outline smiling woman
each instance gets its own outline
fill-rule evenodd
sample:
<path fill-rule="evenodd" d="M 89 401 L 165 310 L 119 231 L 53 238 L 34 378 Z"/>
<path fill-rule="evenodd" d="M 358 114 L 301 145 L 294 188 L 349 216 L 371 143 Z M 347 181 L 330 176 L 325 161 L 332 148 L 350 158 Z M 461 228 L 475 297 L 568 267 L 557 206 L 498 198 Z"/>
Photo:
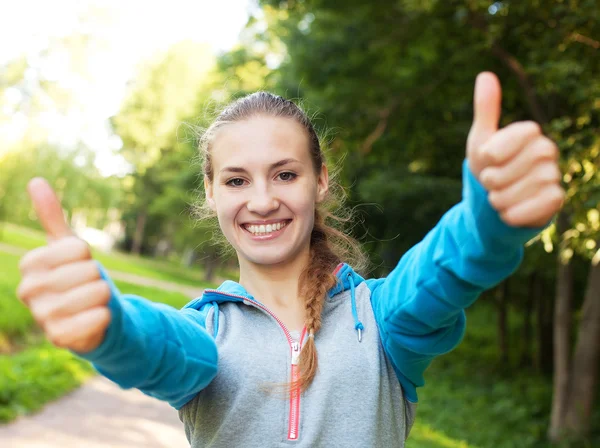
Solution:
<path fill-rule="evenodd" d="M 228 105 L 204 134 L 200 147 L 204 168 L 203 210 L 217 217 L 220 229 L 237 254 L 240 267 L 239 281 L 224 281 L 218 289 L 210 289 L 178 311 L 118 291 L 101 265 L 95 263 L 88 249 L 66 225 L 56 195 L 38 178 L 28 186 L 38 213 L 53 244 L 26 255 L 20 265 L 25 277 L 17 290 L 54 341 L 93 362 L 97 370 L 125 388 L 135 387 L 178 408 L 191 447 L 219 446 L 244 447 L 281 446 L 293 441 L 296 447 L 354 446 L 403 447 L 414 422 L 418 387 L 424 386 L 423 373 L 434 358 L 455 348 L 465 332 L 465 308 L 513 272 L 522 260 L 523 246 L 559 208 L 562 191 L 556 182 L 556 164 L 552 144 L 530 123 L 517 123 L 498 131 L 501 86 L 492 74 L 479 75 L 475 90 L 475 118 L 467 144 L 468 157 L 463 164 L 464 199 L 448 211 L 422 241 L 405 254 L 387 277 L 364 279 L 357 271 L 365 259 L 356 240 L 330 225 L 333 186 L 316 131 L 305 113 L 295 103 L 268 92 L 257 92 Z M 488 200 L 499 186 L 517 189 L 511 200 Z M 523 162 L 519 155 L 528 150 L 534 155 Z"/>

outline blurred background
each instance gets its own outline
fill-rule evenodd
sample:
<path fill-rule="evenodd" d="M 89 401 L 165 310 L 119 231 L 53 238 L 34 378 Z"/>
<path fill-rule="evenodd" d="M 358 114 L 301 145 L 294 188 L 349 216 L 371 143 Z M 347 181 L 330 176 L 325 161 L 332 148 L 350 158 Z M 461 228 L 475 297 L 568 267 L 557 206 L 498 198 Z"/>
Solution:
<path fill-rule="evenodd" d="M 600 418 L 597 384 L 600 361 L 600 76 L 600 5 L 597 0 L 533 1 L 343 0 L 222 0 L 218 2 L 48 1 L 3 2 L 0 18 L 0 422 L 8 423 L 73 390 L 93 374 L 89 365 L 49 345 L 14 293 L 20 278 L 17 266 L 22 253 L 46 243 L 25 190 L 31 177 L 44 176 L 59 193 L 68 223 L 94 247 L 94 255 L 110 270 L 121 290 L 180 307 L 207 287 L 236 276 L 236 259 L 214 246 L 214 227 L 194 219 L 189 210 L 199 198 L 202 179 L 197 157 L 196 130 L 208 126 L 218 109 L 231 100 L 257 90 L 268 90 L 301 102 L 321 133 L 330 163 L 340 166 L 340 179 L 360 217 L 351 229 L 369 251 L 373 266 L 370 275 L 385 275 L 408 248 L 417 243 L 461 196 L 461 171 L 467 133 L 471 124 L 474 80 L 479 71 L 490 70 L 499 76 L 503 89 L 502 126 L 517 120 L 536 120 L 559 146 L 568 202 L 554 224 L 527 245 L 525 260 L 515 275 L 484 295 L 468 312 L 468 329 L 463 343 L 453 352 L 436 360 L 428 371 L 408 448 L 600 446 Z"/>

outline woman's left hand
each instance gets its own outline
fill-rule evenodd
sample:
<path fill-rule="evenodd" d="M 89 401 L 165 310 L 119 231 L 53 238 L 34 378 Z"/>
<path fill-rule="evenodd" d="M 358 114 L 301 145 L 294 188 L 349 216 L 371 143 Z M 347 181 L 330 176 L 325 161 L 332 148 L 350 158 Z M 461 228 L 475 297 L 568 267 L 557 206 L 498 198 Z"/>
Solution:
<path fill-rule="evenodd" d="M 540 126 L 532 121 L 515 122 L 499 130 L 498 126 L 501 107 L 501 89 L 499 81 L 493 73 L 483 72 L 477 77 L 474 96 L 474 119 L 467 142 L 467 153 L 468 165 L 472 172 L 489 193 L 489 202 L 499 213 L 502 220 L 509 225 L 517 227 L 542 227 L 560 210 L 564 202 L 565 192 L 560 183 L 562 177 L 558 164 L 559 151 L 555 143 L 542 134 Z"/>

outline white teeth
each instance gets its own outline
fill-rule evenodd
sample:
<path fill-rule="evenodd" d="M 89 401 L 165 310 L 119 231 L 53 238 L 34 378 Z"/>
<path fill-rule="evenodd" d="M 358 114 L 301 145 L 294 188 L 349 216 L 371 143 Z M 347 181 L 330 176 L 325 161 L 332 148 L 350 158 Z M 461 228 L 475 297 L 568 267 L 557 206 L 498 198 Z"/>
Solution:
<path fill-rule="evenodd" d="M 274 231 L 277 231 L 284 227 L 288 222 L 278 222 L 278 223 L 263 225 L 248 225 L 244 227 L 254 235 L 263 235 L 268 234 Z"/>

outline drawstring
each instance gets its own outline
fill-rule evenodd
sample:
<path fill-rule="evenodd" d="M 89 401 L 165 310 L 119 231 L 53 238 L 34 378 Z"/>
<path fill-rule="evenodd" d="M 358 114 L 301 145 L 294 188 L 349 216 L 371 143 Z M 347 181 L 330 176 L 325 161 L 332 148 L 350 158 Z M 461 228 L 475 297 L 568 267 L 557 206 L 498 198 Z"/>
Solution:
<path fill-rule="evenodd" d="M 219 309 L 218 302 L 214 301 L 215 302 L 212 302 L 214 312 L 213 319 L 213 338 L 217 339 L 216 338 L 218 333 L 219 317 Z"/>
<path fill-rule="evenodd" d="M 349 272 L 348 277 L 350 285 L 351 295 L 351 307 L 355 325 L 353 326 L 357 331 L 358 337 L 358 341 L 361 342 L 362 340 L 362 331 L 364 331 L 364 325 L 358 318 L 356 305 L 355 290 L 354 280 L 351 272 Z M 213 321 L 213 337 L 216 338 L 218 333 L 219 319 L 219 309 L 218 302 L 215 301 L 211 302 L 214 310 Z M 311 331 L 308 337 L 314 337 L 314 333 Z"/>
<path fill-rule="evenodd" d="M 355 324 L 355 328 L 358 333 L 358 341 L 361 342 L 362 338 L 362 332 L 364 329 L 363 323 L 359 321 L 357 313 L 355 295 L 355 286 L 351 271 L 350 273 L 349 271 L 348 276 L 350 282 L 351 294 L 351 302 L 352 312 Z"/>

